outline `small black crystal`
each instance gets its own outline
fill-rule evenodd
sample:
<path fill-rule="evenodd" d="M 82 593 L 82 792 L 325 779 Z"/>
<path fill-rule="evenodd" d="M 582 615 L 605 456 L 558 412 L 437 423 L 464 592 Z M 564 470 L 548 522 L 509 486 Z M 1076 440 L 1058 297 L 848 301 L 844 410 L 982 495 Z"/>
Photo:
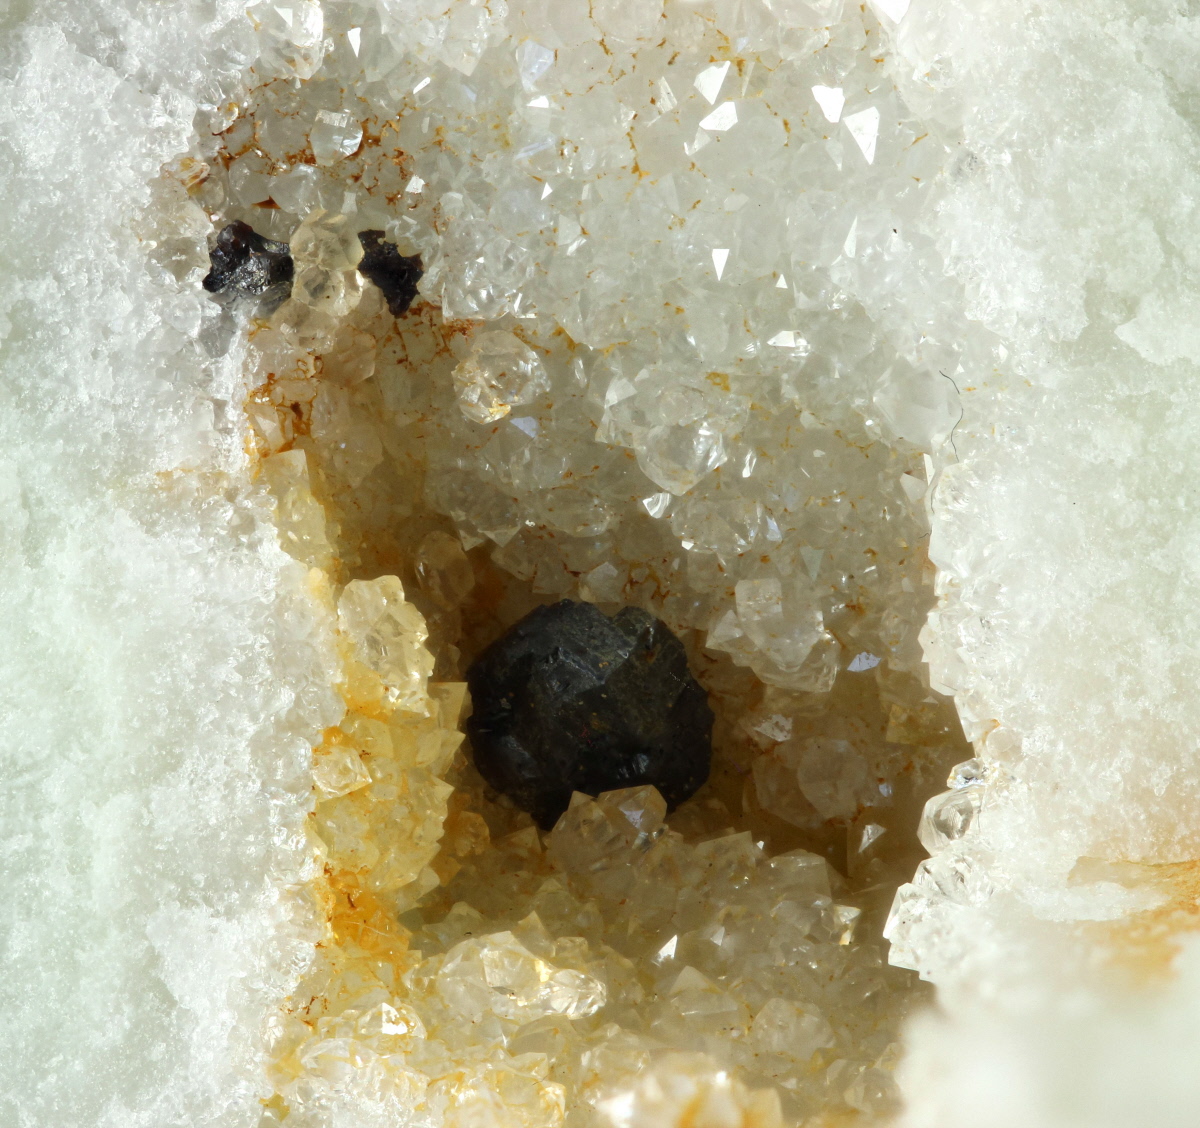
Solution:
<path fill-rule="evenodd" d="M 358 237 L 364 252 L 358 271 L 381 290 L 392 316 L 399 318 L 405 314 L 417 296 L 417 285 L 424 272 L 420 255 L 402 256 L 394 243 L 385 241 L 383 230 L 367 230 L 359 233 Z"/>
<path fill-rule="evenodd" d="M 249 297 L 259 296 L 276 287 L 281 289 L 292 281 L 294 266 L 287 244 L 264 238 L 243 221 L 235 221 L 224 227 L 218 234 L 210 253 L 211 269 L 202 282 L 204 289 L 212 293 L 233 293 Z"/>
<path fill-rule="evenodd" d="M 591 604 L 563 601 L 535 609 L 483 652 L 466 674 L 474 709 L 466 725 L 476 765 L 485 780 L 531 814 L 544 829 L 552 826 L 568 805 L 573 790 L 589 794 L 646 784 L 655 785 L 671 808 L 688 799 L 705 781 L 709 773 L 713 716 L 704 691 L 690 673 L 683 645 L 664 623 L 640 608 L 626 607 L 610 619 Z"/>

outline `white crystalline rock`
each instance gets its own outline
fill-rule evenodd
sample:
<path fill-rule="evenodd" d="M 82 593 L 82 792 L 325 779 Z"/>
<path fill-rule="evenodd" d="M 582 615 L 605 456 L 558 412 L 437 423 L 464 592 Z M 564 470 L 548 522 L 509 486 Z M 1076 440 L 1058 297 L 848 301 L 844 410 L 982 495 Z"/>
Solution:
<path fill-rule="evenodd" d="M 687 1125 L 697 1128 L 782 1128 L 783 1120 L 776 1091 L 769 1089 L 751 1091 L 701 1054 L 674 1054 L 666 1056 L 637 1081 L 635 1088 L 601 1102 L 599 1108 L 604 1124 L 610 1128 L 682 1128 Z"/>
<path fill-rule="evenodd" d="M 1025 989 L 1033 988 L 1042 1001 L 1041 1006 L 1000 1007 L 964 1001 L 951 1017 L 921 1016 L 910 1033 L 919 1051 L 901 1065 L 900 1076 L 915 1105 L 903 1123 L 933 1128 L 961 1123 L 964 1110 L 969 1109 L 972 1128 L 1008 1128 L 1015 1125 L 1048 1128 L 1077 1124 L 1108 1128 L 1147 1123 L 1182 1128 L 1195 1122 L 1195 1079 L 1186 1066 L 1195 1044 L 1194 1010 L 1200 995 L 1200 952 L 1190 939 L 1178 961 L 1176 979 L 1157 988 L 1099 993 L 1076 990 L 1067 997 L 1036 962 L 1025 965 Z M 1044 937 L 1025 956 L 1082 956 L 1080 949 L 1061 951 L 1050 937 Z M 1056 959 L 1051 975 L 1062 970 Z"/>
<path fill-rule="evenodd" d="M 932 489 L 931 558 L 939 570 L 940 602 L 922 636 L 934 682 L 953 692 L 986 780 L 932 801 L 923 836 L 937 853 L 898 894 L 889 926 L 893 961 L 918 969 L 939 986 L 944 1017 L 914 1026 L 904 1076 L 911 1126 L 1190 1123 L 1200 1089 L 1190 1063 L 1197 1039 L 1183 1017 L 1200 1003 L 1191 941 L 1170 972 L 1171 948 L 1139 953 L 1136 938 L 1150 906 L 1174 895 L 1172 862 L 1192 865 L 1200 850 L 1200 706 L 1192 689 L 1198 600 L 1193 489 L 1198 470 L 1193 402 L 1196 379 L 1193 195 L 1200 189 L 1192 101 L 1200 79 L 1191 61 L 1199 32 L 1195 15 L 1173 5 L 1100 4 L 1081 22 L 1075 5 L 1057 3 L 1031 8 L 955 2 L 912 5 L 889 38 L 900 93 L 917 112 L 935 116 L 962 155 L 931 201 L 942 219 L 928 228 L 961 297 L 963 339 L 991 340 L 993 364 L 941 369 L 956 382 L 964 414 Z M 1170 979 L 1166 987 L 1124 987 L 1087 969 L 1122 958 Z M 1162 929 L 1191 927 L 1162 910 Z M 1073 75 L 1066 97 L 1058 76 Z"/>
<path fill-rule="evenodd" d="M 158 171 L 189 149 L 197 106 L 235 96 L 248 26 L 230 5 L 172 4 L 150 25 L 123 5 L 51 3 L 7 8 L 0 20 L 0 370 L 3 649 L 0 659 L 5 737 L 0 755 L 1 951 L 0 1124 L 72 1125 L 259 1124 L 267 1083 L 265 1025 L 294 986 L 321 931 L 289 890 L 310 881 L 315 868 L 305 833 L 311 743 L 338 716 L 331 618 L 307 587 L 308 568 L 282 551 L 271 519 L 276 504 L 263 483 L 251 484 L 244 426 L 230 408 L 244 397 L 236 323 L 201 294 L 207 220 L 179 183 Z"/>

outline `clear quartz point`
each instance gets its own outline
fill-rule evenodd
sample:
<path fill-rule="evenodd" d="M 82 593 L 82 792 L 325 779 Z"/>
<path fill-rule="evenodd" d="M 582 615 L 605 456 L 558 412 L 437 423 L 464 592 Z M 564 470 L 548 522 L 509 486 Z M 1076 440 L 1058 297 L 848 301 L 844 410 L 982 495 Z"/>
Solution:
<path fill-rule="evenodd" d="M 987 770 L 983 762 L 976 758 L 972 758 L 956 765 L 951 770 L 947 779 L 947 786 L 953 789 L 959 789 L 982 785 L 985 781 Z"/>
<path fill-rule="evenodd" d="M 488 331 L 479 335 L 473 344 L 469 356 L 454 369 L 453 379 L 461 410 L 467 418 L 477 423 L 489 423 L 508 415 L 514 406 L 532 403 L 538 395 L 548 390 L 549 386 L 544 369 L 536 353 L 509 331 Z"/>
<path fill-rule="evenodd" d="M 983 789 L 976 787 L 965 787 L 938 794 L 927 801 L 918 828 L 918 837 L 921 843 L 930 854 L 935 855 L 964 836 L 971 827 L 981 807 L 983 799 Z"/>

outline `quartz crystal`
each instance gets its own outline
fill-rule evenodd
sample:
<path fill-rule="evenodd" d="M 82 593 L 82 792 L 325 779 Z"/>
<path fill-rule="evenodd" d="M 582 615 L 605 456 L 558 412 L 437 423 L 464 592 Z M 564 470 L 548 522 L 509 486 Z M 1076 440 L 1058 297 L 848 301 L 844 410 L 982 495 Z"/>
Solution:
<path fill-rule="evenodd" d="M 478 1022 L 489 1012 L 499 1017 L 526 1022 L 557 1015 L 567 1018 L 578 1018 L 590 1015 L 604 1005 L 606 994 L 604 983 L 578 970 L 559 968 L 534 955 L 509 932 L 502 932 L 479 940 L 469 939 L 462 941 L 448 952 L 437 973 L 438 991 L 448 1006 L 468 1020 Z"/>
<path fill-rule="evenodd" d="M 424 684 L 432 670 L 432 662 L 424 645 L 427 635 L 424 622 L 412 606 L 405 601 L 403 588 L 397 577 L 384 577 L 372 582 L 354 581 L 347 585 L 339 601 L 339 621 L 342 631 L 353 641 L 355 657 L 379 678 L 389 704 L 418 712 L 424 709 Z"/>
<path fill-rule="evenodd" d="M 467 418 L 479 423 L 489 423 L 508 415 L 513 407 L 533 403 L 540 393 L 548 392 L 550 385 L 538 355 L 510 332 L 495 331 L 478 334 L 473 344 L 470 355 L 454 369 L 453 378 L 461 409 Z"/>
<path fill-rule="evenodd" d="M 486 781 L 532 814 L 542 827 L 552 827 L 575 791 L 590 794 L 643 784 L 653 784 L 672 808 L 691 796 L 707 779 L 711 752 L 712 713 L 703 690 L 691 675 L 683 646 L 662 622 L 637 608 L 626 608 L 610 619 L 591 604 L 563 601 L 533 611 L 476 659 L 467 676 L 474 708 L 467 727 L 476 765 Z"/>

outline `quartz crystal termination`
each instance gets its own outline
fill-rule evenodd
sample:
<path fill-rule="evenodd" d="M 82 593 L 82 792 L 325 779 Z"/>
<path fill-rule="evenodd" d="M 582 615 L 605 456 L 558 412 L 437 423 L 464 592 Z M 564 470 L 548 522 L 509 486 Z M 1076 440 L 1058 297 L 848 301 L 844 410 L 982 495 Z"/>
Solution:
<path fill-rule="evenodd" d="M 417 285 L 424 272 L 420 255 L 402 256 L 394 243 L 385 241 L 383 230 L 364 230 L 357 235 L 363 249 L 363 257 L 358 266 L 359 272 L 381 291 L 392 316 L 399 318 L 407 312 L 417 295 Z"/>
<path fill-rule="evenodd" d="M 202 282 L 204 290 L 216 294 L 229 292 L 248 297 L 261 296 L 270 290 L 290 287 L 294 272 L 294 264 L 287 244 L 265 238 L 244 222 L 235 220 L 221 229 L 210 252 L 211 269 Z"/>
<path fill-rule="evenodd" d="M 466 675 L 475 710 L 466 724 L 477 768 L 486 781 L 532 815 L 542 828 L 550 828 L 569 804 L 573 791 L 591 794 L 648 784 L 657 788 L 671 808 L 688 799 L 705 781 L 709 773 L 713 716 L 704 690 L 690 673 L 683 645 L 664 623 L 640 608 L 626 607 L 610 619 L 591 604 L 566 600 L 533 610 L 478 658 Z"/>

